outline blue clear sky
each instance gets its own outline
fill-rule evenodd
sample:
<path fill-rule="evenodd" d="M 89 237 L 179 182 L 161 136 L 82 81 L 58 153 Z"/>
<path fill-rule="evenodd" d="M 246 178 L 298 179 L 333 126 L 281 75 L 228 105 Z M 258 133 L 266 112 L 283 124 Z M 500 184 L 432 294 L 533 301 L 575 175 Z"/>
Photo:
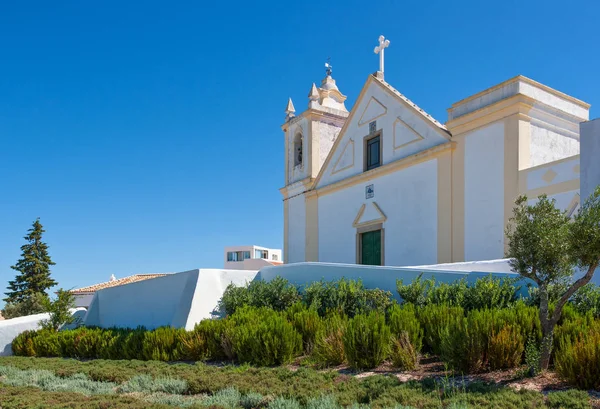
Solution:
<path fill-rule="evenodd" d="M 200 267 L 221 267 L 223 246 L 242 244 L 282 247 L 282 204 L 279 189 L 283 184 L 283 135 L 280 129 L 288 96 L 293 98 L 297 111 L 305 109 L 310 85 L 323 79 L 325 58 L 331 56 L 336 80 L 351 107 L 368 74 L 377 70 L 378 58 L 372 52 L 380 33 L 392 40 L 386 55 L 386 80 L 443 123 L 446 119 L 446 109 L 454 102 L 520 73 L 595 105 L 600 105 L 600 57 L 598 53 L 600 1 L 391 1 L 345 1 L 264 2 L 46 1 L 4 2 L 0 11 L 0 288 L 15 275 L 9 267 L 18 259 L 23 236 L 37 216 L 41 218 L 55 265 L 52 275 L 67 289 L 137 273 L 180 271 Z"/>

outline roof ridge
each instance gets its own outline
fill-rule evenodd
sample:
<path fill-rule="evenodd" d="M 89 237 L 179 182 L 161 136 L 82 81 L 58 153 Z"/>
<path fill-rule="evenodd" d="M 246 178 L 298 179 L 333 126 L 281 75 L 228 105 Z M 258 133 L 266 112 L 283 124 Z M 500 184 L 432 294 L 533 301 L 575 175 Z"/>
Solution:
<path fill-rule="evenodd" d="M 441 123 L 411 100 L 407 97 L 401 93 L 390 84 L 383 79 L 379 78 L 375 75 L 372 75 L 377 81 L 388 88 L 398 96 L 418 111 L 424 116 L 431 122 L 438 127 L 448 133 L 450 133 L 445 125 Z"/>

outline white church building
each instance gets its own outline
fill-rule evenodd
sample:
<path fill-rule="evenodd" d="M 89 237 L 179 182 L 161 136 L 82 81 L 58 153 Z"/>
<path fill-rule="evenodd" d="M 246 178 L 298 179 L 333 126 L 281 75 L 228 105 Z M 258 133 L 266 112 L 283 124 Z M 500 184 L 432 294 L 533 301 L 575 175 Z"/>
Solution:
<path fill-rule="evenodd" d="M 284 262 L 291 263 L 310 261 L 395 266 L 403 266 L 497 259 L 503 258 L 506 244 L 504 231 L 512 212 L 514 201 L 521 193 L 533 199 L 544 193 L 556 200 L 557 206 L 571 213 L 577 212 L 580 200 L 580 123 L 588 121 L 590 104 L 520 75 L 452 104 L 445 125 L 435 119 L 385 81 L 381 54 L 380 71 L 369 75 L 352 109 L 348 112 L 345 99 L 329 70 L 318 88 L 314 83 L 309 94 L 308 108 L 297 116 L 292 101 L 288 102 L 285 122 L 282 126 L 285 137 L 285 186 L 281 189 L 284 207 Z M 600 149 L 600 135 L 594 135 L 595 156 L 585 160 L 598 168 Z M 381 52 L 389 43 L 380 38 Z M 600 128 L 586 125 L 589 130 Z"/>

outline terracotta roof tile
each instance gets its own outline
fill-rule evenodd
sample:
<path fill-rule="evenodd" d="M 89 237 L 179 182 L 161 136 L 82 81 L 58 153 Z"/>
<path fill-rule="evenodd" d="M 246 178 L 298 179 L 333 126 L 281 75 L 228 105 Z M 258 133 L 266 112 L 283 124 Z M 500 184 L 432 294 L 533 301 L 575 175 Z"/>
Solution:
<path fill-rule="evenodd" d="M 132 283 L 146 280 L 164 276 L 168 275 L 168 273 L 160 273 L 158 274 L 138 274 L 119 279 L 76 289 L 70 291 L 71 293 L 76 294 L 86 294 L 93 293 L 99 290 L 107 288 L 119 286 Z"/>

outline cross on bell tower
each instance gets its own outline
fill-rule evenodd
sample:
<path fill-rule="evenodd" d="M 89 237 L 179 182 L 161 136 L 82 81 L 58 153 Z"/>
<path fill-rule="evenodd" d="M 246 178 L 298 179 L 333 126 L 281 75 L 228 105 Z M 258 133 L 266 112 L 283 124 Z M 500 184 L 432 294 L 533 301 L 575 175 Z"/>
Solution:
<path fill-rule="evenodd" d="M 386 39 L 383 35 L 380 35 L 378 40 L 380 45 L 375 47 L 374 52 L 375 54 L 379 54 L 380 60 L 380 67 L 378 72 L 378 76 L 380 76 L 383 80 L 384 76 L 384 49 L 388 47 L 390 45 L 390 41 Z"/>

